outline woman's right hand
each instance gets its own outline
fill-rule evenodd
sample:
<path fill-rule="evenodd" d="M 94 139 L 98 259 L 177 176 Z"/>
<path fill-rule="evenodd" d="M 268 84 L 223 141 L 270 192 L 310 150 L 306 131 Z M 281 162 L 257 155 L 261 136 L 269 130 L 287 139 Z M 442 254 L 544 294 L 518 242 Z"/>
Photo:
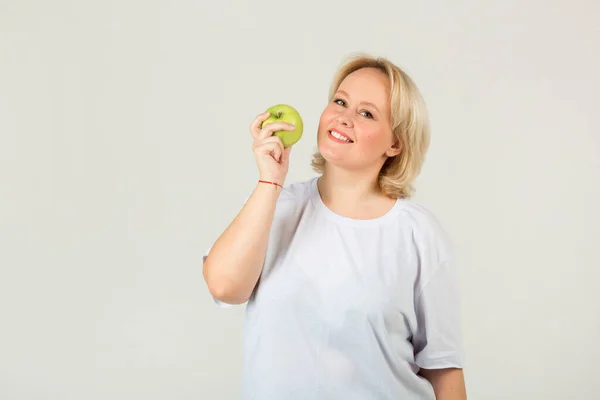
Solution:
<path fill-rule="evenodd" d="M 256 160 L 259 171 L 260 179 L 278 183 L 283 186 L 288 170 L 289 164 L 289 156 L 292 146 L 285 148 L 280 138 L 272 135 L 274 132 L 284 130 L 292 130 L 296 128 L 292 125 L 278 122 L 268 124 L 261 128 L 262 123 L 269 117 L 270 113 L 266 112 L 257 116 L 250 126 L 251 133 L 254 139 L 252 147 Z"/>

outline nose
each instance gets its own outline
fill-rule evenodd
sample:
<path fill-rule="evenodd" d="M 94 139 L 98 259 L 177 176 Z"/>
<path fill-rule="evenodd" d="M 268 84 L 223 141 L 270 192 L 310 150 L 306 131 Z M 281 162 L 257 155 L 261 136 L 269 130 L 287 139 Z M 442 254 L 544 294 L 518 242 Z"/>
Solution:
<path fill-rule="evenodd" d="M 352 128 L 353 126 L 353 112 L 350 108 L 346 108 L 339 114 L 337 119 L 339 124 L 344 126 L 347 127 Z"/>

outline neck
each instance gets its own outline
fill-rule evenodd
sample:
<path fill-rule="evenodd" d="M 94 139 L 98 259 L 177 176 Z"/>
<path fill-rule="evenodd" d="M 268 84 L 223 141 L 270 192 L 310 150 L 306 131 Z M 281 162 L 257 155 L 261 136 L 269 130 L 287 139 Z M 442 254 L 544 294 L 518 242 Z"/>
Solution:
<path fill-rule="evenodd" d="M 333 205 L 340 203 L 357 205 L 375 200 L 382 197 L 378 184 L 378 171 L 355 171 L 343 169 L 327 163 L 322 175 L 318 181 L 318 186 L 321 197 L 326 204 Z"/>

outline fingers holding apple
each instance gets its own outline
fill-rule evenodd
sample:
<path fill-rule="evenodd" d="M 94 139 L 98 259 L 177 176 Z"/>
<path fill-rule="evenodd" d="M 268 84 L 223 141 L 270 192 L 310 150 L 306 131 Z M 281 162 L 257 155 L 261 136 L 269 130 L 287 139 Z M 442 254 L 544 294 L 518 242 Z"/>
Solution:
<path fill-rule="evenodd" d="M 270 154 L 275 161 L 279 162 L 284 150 L 283 144 L 280 138 L 273 136 L 264 139 L 256 140 L 253 146 L 254 153 L 259 155 L 264 154 Z"/>
<path fill-rule="evenodd" d="M 289 148 L 285 149 L 280 138 L 276 136 L 273 136 L 262 139 L 256 139 L 253 144 L 253 149 L 255 156 L 261 179 L 270 179 L 282 184 L 285 179 L 289 163 Z"/>
<path fill-rule="evenodd" d="M 303 121 L 297 110 L 292 106 L 285 104 L 279 104 L 269 108 L 265 114 L 261 114 L 257 119 L 262 121 L 259 126 L 263 129 L 272 125 L 274 125 L 268 130 L 272 132 L 270 134 L 281 138 L 284 148 L 289 147 L 298 142 L 302 136 L 303 132 Z M 288 128 L 284 128 L 284 124 L 288 124 Z M 264 115 L 268 113 L 268 116 Z"/>
<path fill-rule="evenodd" d="M 298 112 L 293 107 L 284 104 L 280 104 L 269 108 L 265 113 L 257 115 L 250 125 L 250 130 L 253 137 L 253 149 L 259 170 L 261 179 L 271 180 L 281 184 L 284 182 L 289 166 L 289 157 L 292 145 L 296 143 L 301 138 L 303 131 L 303 122 Z"/>
<path fill-rule="evenodd" d="M 269 112 L 265 112 L 256 116 L 255 118 L 250 125 L 250 131 L 252 135 L 255 139 L 259 136 L 263 122 L 268 118 L 269 118 L 270 114 Z"/>
<path fill-rule="evenodd" d="M 257 134 L 256 139 L 260 140 L 265 139 L 271 137 L 279 137 L 284 145 L 286 147 L 282 137 L 282 132 L 292 131 L 296 129 L 296 127 L 288 123 L 282 122 L 276 122 L 272 123 L 263 123 L 261 128 Z"/>

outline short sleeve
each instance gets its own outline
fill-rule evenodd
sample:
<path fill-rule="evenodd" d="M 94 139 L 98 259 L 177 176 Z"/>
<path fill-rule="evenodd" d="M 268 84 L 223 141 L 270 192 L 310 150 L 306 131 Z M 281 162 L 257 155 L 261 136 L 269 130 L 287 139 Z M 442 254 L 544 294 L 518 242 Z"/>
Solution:
<path fill-rule="evenodd" d="M 464 360 L 462 337 L 459 287 L 457 274 L 451 262 L 445 262 L 436 269 L 429 280 L 422 289 L 415 302 L 417 321 L 417 330 L 413 337 L 416 364 L 420 367 L 426 369 L 463 368 Z"/>

